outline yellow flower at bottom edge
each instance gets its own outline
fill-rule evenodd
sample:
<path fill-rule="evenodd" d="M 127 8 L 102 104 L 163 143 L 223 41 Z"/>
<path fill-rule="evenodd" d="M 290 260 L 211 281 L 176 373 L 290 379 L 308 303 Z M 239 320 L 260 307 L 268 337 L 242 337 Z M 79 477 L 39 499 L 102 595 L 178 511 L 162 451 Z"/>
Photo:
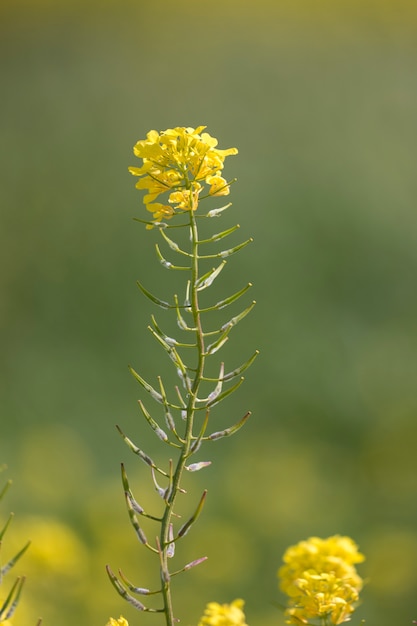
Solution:
<path fill-rule="evenodd" d="M 339 579 L 333 574 L 324 573 L 318 574 L 312 570 L 304 572 L 303 576 L 296 581 L 296 585 L 299 590 L 299 596 L 292 599 L 290 606 L 286 611 L 287 623 L 306 624 L 312 619 L 328 617 L 333 624 L 337 625 L 349 620 L 358 599 L 358 591 L 347 580 Z"/>
<path fill-rule="evenodd" d="M 121 617 L 117 620 L 111 617 L 109 621 L 106 626 L 129 626 L 127 621 L 124 617 L 120 616 Z"/>
<path fill-rule="evenodd" d="M 207 604 L 203 617 L 201 618 L 198 626 L 247 626 L 245 615 L 243 611 L 244 601 L 240 599 L 236 599 L 230 604 L 220 604 L 215 602 L 211 602 Z"/>

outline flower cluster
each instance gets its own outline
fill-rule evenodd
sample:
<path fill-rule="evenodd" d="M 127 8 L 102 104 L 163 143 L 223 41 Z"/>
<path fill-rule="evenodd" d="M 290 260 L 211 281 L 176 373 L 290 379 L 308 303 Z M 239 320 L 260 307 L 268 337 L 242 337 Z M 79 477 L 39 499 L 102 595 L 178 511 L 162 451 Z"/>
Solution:
<path fill-rule="evenodd" d="M 215 196 L 229 195 L 229 184 L 221 175 L 226 156 L 238 154 L 236 148 L 221 150 L 216 148 L 218 140 L 203 131 L 206 127 L 201 125 L 195 129 L 190 127 L 178 127 L 160 132 L 153 130 L 148 133 L 145 140 L 138 141 L 134 147 L 134 154 L 143 160 L 142 167 L 130 167 L 129 171 L 140 178 L 136 185 L 137 188 L 147 190 L 144 200 L 147 210 L 152 212 L 155 224 L 170 218 L 178 211 L 196 211 L 204 183 L 209 186 L 208 195 Z M 168 193 L 168 204 L 154 201 L 163 193 Z"/>
<path fill-rule="evenodd" d="M 365 557 L 359 552 L 355 543 L 348 537 L 336 535 L 325 539 L 313 537 L 288 548 L 283 557 L 284 564 L 278 572 L 281 590 L 289 596 L 289 605 L 286 611 L 287 623 L 300 624 L 307 624 L 311 619 L 320 618 L 330 619 L 333 624 L 339 624 L 349 620 L 359 596 L 363 583 L 362 579 L 356 571 L 355 564 L 362 562 Z"/>
<path fill-rule="evenodd" d="M 120 616 L 121 617 L 117 620 L 111 617 L 107 625 L 105 626 L 129 626 L 127 621 L 124 617 Z"/>
<path fill-rule="evenodd" d="M 245 615 L 243 611 L 244 601 L 240 599 L 236 599 L 230 604 L 220 604 L 215 602 L 211 602 L 207 604 L 203 617 L 201 618 L 198 626 L 247 626 Z"/>

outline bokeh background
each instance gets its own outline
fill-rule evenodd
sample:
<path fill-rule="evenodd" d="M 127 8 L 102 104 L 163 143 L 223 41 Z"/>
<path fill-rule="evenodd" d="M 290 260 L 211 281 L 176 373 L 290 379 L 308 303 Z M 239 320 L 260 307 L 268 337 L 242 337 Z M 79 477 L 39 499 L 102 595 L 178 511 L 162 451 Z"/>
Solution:
<path fill-rule="evenodd" d="M 41 614 L 45 625 L 100 624 L 123 613 L 134 624 L 158 624 L 158 618 L 133 612 L 110 587 L 103 568 L 107 562 L 143 587 L 156 585 L 154 566 L 135 539 L 125 512 L 118 465 L 124 460 L 138 498 L 150 504 L 154 501 L 147 468 L 132 456 L 113 427 L 117 422 L 139 444 L 158 458 L 160 445 L 142 420 L 135 400 L 144 395 L 126 369 L 129 362 L 152 380 L 169 369 L 146 329 L 152 309 L 134 285 L 138 278 L 162 295 L 170 282 L 152 252 L 156 234 L 131 219 L 145 215 L 142 200 L 126 167 L 134 163 L 131 146 L 150 129 L 206 124 L 222 147 L 238 146 L 240 155 L 227 160 L 226 175 L 240 179 L 232 189 L 233 205 L 220 227 L 241 223 L 240 238 L 254 237 L 254 244 L 232 259 L 218 281 L 218 293 L 233 292 L 251 280 L 257 307 L 233 334 L 225 355 L 232 368 L 259 347 L 261 354 L 240 391 L 218 408 L 219 425 L 234 422 L 250 409 L 254 415 L 237 437 L 217 443 L 201 457 L 214 459 L 213 466 L 189 478 L 190 510 L 205 485 L 210 491 L 203 517 L 187 538 L 177 564 L 207 554 L 210 561 L 180 578 L 176 584 L 177 612 L 185 626 L 196 624 L 206 602 L 245 598 L 248 624 L 283 625 L 276 574 L 285 547 L 311 535 L 350 534 L 368 557 L 359 570 L 368 581 L 354 623 L 409 625 L 417 616 L 417 385 L 417 230 L 415 201 L 417 189 L 417 6 L 413 0 L 282 0 L 144 1 L 2 0 L 0 7 L 1 128 L 0 323 L 1 460 L 14 484 L 2 506 L 2 518 L 12 509 L 17 516 L 5 542 L 3 560 L 29 537 L 34 543 L 18 568 L 29 577 L 15 624 L 33 624 Z"/>

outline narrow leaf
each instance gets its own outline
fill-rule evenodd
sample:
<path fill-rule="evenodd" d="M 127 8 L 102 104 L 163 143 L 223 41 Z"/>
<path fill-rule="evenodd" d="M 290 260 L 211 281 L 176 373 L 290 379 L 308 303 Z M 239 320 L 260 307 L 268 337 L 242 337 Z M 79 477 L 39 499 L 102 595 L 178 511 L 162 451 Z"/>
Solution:
<path fill-rule="evenodd" d="M 254 354 L 242 365 L 234 370 L 226 374 L 223 379 L 224 382 L 231 380 L 237 376 L 241 375 L 244 371 L 250 367 L 255 360 L 258 355 L 259 355 L 259 351 L 257 349 Z"/>
<path fill-rule="evenodd" d="M 178 344 L 177 340 L 174 338 L 172 338 L 167 335 L 161 330 L 157 322 L 155 317 L 152 315 L 151 317 L 153 326 L 154 326 L 155 331 L 169 346 L 173 346 Z"/>
<path fill-rule="evenodd" d="M 174 308 L 173 306 L 166 302 L 162 300 L 161 300 L 155 296 L 150 292 L 138 281 L 137 280 L 137 285 L 144 295 L 155 304 L 159 306 L 164 309 L 169 309 Z"/>
<path fill-rule="evenodd" d="M 161 593 L 161 589 L 154 591 L 152 591 L 146 588 L 138 587 L 134 585 L 128 580 L 120 569 L 119 570 L 119 575 L 122 581 L 126 586 L 129 590 L 131 592 L 140 595 L 152 595 L 156 594 Z"/>
<path fill-rule="evenodd" d="M 219 377 L 216 379 L 210 379 L 217 382 L 215 389 L 209 394 L 207 398 L 203 399 L 195 398 L 199 402 L 210 402 L 214 400 L 218 397 L 222 390 L 223 383 L 224 369 L 224 363 L 222 362 L 220 366 Z M 207 380 L 209 379 L 204 379 Z"/>
<path fill-rule="evenodd" d="M 198 565 L 204 562 L 209 558 L 205 556 L 194 560 L 191 562 L 187 563 L 184 567 L 179 570 L 178 570 L 171 574 L 171 577 L 175 576 L 179 574 L 189 570 Z"/>
<path fill-rule="evenodd" d="M 148 393 L 150 393 L 153 399 L 160 403 L 162 403 L 162 398 L 160 393 L 159 393 L 148 383 L 130 366 L 129 365 L 129 369 L 131 373 L 134 377 L 142 386 Z"/>
<path fill-rule="evenodd" d="M 193 454 L 198 451 L 208 425 L 210 410 L 211 409 L 207 408 L 204 420 L 199 434 L 197 438 L 194 442 L 191 447 L 191 453 Z"/>
<path fill-rule="evenodd" d="M 165 609 L 153 609 L 145 607 L 144 605 L 128 593 L 126 589 L 122 585 L 118 579 L 112 571 L 109 565 L 106 565 L 106 570 L 109 577 L 110 581 L 115 589 L 116 589 L 117 593 L 136 609 L 141 611 L 150 612 L 163 612 Z"/>
<path fill-rule="evenodd" d="M 163 386 L 162 380 L 160 376 L 158 376 L 158 379 L 161 392 L 162 402 L 166 411 L 170 408 L 176 410 L 181 410 L 183 406 L 179 406 L 174 404 L 167 400 L 166 394 L 165 390 Z"/>
<path fill-rule="evenodd" d="M 248 314 L 249 314 L 254 307 L 256 303 L 256 301 L 252 301 L 252 302 L 246 309 L 236 316 L 230 319 L 227 323 L 222 326 L 221 330 L 225 330 L 227 328 L 231 328 L 235 326 Z"/>
<path fill-rule="evenodd" d="M 185 311 L 191 314 L 192 312 L 190 296 L 191 286 L 191 282 L 189 279 L 187 282 L 186 291 L 186 295 L 185 299 L 184 306 Z"/>
<path fill-rule="evenodd" d="M 144 461 L 148 466 L 157 471 L 162 475 L 167 476 L 166 472 L 157 467 L 151 458 L 138 447 L 126 436 L 118 425 L 115 425 L 118 431 L 130 449 Z"/>
<path fill-rule="evenodd" d="M 180 403 L 181 406 L 179 407 L 181 411 L 182 414 L 186 408 L 186 404 L 181 394 L 180 390 L 178 386 L 175 386 L 175 389 L 179 399 Z M 182 417 L 184 419 L 186 418 L 186 414 L 184 418 L 183 414 Z"/>
<path fill-rule="evenodd" d="M 195 343 L 186 343 L 180 342 L 174 338 L 167 335 L 162 330 L 157 323 L 156 318 L 152 315 L 151 317 L 154 328 L 157 333 L 168 345 L 173 347 L 176 346 L 192 348 L 195 348 L 197 344 Z"/>
<path fill-rule="evenodd" d="M 216 341 L 209 345 L 206 350 L 205 356 L 211 355 L 217 352 L 228 340 L 228 335 L 231 329 L 231 327 L 225 330 Z"/>
<path fill-rule="evenodd" d="M 16 563 L 26 551 L 29 547 L 32 541 L 28 541 L 22 549 L 0 569 L 0 578 L 2 578 L 7 572 L 11 570 Z"/>
<path fill-rule="evenodd" d="M 206 255 L 199 255 L 198 257 L 199 259 L 222 258 L 226 258 L 232 255 L 241 250 L 249 244 L 253 242 L 253 238 L 251 238 L 234 247 L 227 250 L 222 251 L 216 254 Z"/>
<path fill-rule="evenodd" d="M 169 357 L 175 365 L 177 369 L 179 376 L 183 382 L 185 388 L 187 392 L 190 392 L 191 386 L 191 382 L 187 375 L 187 370 L 185 365 L 180 357 L 178 352 L 174 346 L 166 342 L 164 338 L 160 336 L 158 332 L 148 325 L 148 329 L 163 348 L 165 350 Z M 159 402 L 163 402 L 163 398 L 159 399 L 155 398 Z"/>
<path fill-rule="evenodd" d="M 205 217 L 210 217 L 208 218 L 215 217 L 219 217 L 223 211 L 227 210 L 231 205 L 232 207 L 232 203 L 228 203 L 222 207 L 215 209 L 211 210 L 207 213 Z"/>
<path fill-rule="evenodd" d="M 221 310 L 235 301 L 243 295 L 252 287 L 252 283 L 248 283 L 244 288 L 232 295 L 225 299 L 220 301 L 211 307 L 200 309 L 199 312 L 205 312 L 215 310 Z"/>
<path fill-rule="evenodd" d="M 161 429 L 157 423 L 151 416 L 146 409 L 141 400 L 138 400 L 139 405 L 143 415 L 148 423 L 159 439 L 165 442 L 169 442 L 167 434 Z"/>
<path fill-rule="evenodd" d="M 223 261 L 217 268 L 213 268 L 210 272 L 207 273 L 198 280 L 196 286 L 197 291 L 201 291 L 211 286 L 214 281 L 220 273 L 225 266 L 227 261 Z"/>
<path fill-rule="evenodd" d="M 0 608 L 0 618 L 1 622 L 8 620 L 12 617 L 18 604 L 22 590 L 25 581 L 25 577 L 18 577 L 14 583 L 5 600 Z"/>
<path fill-rule="evenodd" d="M 158 550 L 160 561 L 160 570 L 162 581 L 166 584 L 168 584 L 170 580 L 170 574 L 168 570 L 167 566 L 165 562 L 163 551 L 161 548 L 160 542 L 158 537 L 156 537 L 156 542 Z"/>
<path fill-rule="evenodd" d="M 236 231 L 236 230 L 240 228 L 239 224 L 236 225 L 222 232 L 215 234 L 211 237 L 207 239 L 198 241 L 198 244 L 212 243 L 220 240 Z"/>
<path fill-rule="evenodd" d="M 149 326 L 148 325 L 148 329 L 163 348 L 167 353 L 170 358 L 175 364 L 178 367 L 185 370 L 185 366 L 180 358 L 178 353 L 176 349 L 161 336 L 159 334 L 156 330 Z"/>
<path fill-rule="evenodd" d="M 142 506 L 138 503 L 133 494 L 129 484 L 127 475 L 123 463 L 121 465 L 122 482 L 126 498 L 128 496 L 131 507 L 135 513 L 156 521 L 160 522 L 162 518 L 151 515 L 145 512 Z"/>
<path fill-rule="evenodd" d="M 159 495 L 163 500 L 166 500 L 170 490 L 170 486 L 166 489 L 162 489 L 164 488 L 160 487 L 156 480 L 155 474 L 153 469 L 152 467 L 151 474 L 152 472 L 152 477 L 155 489 Z"/>
<path fill-rule="evenodd" d="M 244 416 L 239 422 L 232 426 L 224 430 L 213 433 L 207 437 L 204 438 L 204 440 L 211 441 L 221 438 L 233 435 L 234 434 L 243 427 L 243 426 L 251 415 L 251 412 L 247 412 Z"/>
<path fill-rule="evenodd" d="M 230 395 L 239 388 L 242 383 L 244 379 L 242 376 L 239 381 L 234 385 L 222 393 L 213 401 L 209 402 L 207 406 L 213 406 L 217 404 Z"/>
<path fill-rule="evenodd" d="M 168 226 L 166 223 L 162 222 L 156 222 L 144 220 L 136 217 L 132 219 L 137 222 L 141 223 L 153 228 L 154 227 L 161 229 L 163 228 L 167 228 Z"/>
<path fill-rule="evenodd" d="M 180 308 L 177 295 L 174 296 L 174 297 L 177 316 L 177 323 L 180 329 L 187 331 L 190 331 L 195 332 L 197 329 L 194 327 L 189 327 L 182 316 L 180 312 Z"/>
<path fill-rule="evenodd" d="M 241 250 L 249 244 L 253 242 L 253 238 L 249 238 L 249 239 L 234 247 L 228 250 L 221 252 L 220 255 L 223 258 L 228 257 L 232 255 Z"/>
<path fill-rule="evenodd" d="M 128 510 L 129 517 L 132 525 L 140 542 L 144 545 L 148 545 L 147 539 L 145 534 L 141 528 L 138 521 L 131 503 L 128 492 L 125 492 L 125 499 Z"/>
<path fill-rule="evenodd" d="M 201 512 L 205 502 L 207 494 L 207 490 L 204 491 L 195 512 L 187 522 L 179 529 L 178 533 L 178 537 L 182 537 L 186 535 L 190 529 L 192 525 L 196 522 Z"/>
<path fill-rule="evenodd" d="M 170 248 L 174 251 L 178 253 L 188 257 L 192 257 L 193 255 L 184 251 L 179 247 L 177 243 L 170 239 L 166 234 L 164 230 L 160 230 L 161 234 Z"/>
<path fill-rule="evenodd" d="M 160 262 L 166 269 L 181 270 L 186 270 L 190 271 L 192 267 L 189 267 L 177 266 L 168 261 L 163 257 L 159 247 L 158 244 L 155 244 L 156 252 Z"/>
<path fill-rule="evenodd" d="M 186 442 L 177 434 L 176 426 L 173 418 L 169 410 L 172 406 L 167 400 L 166 395 L 161 376 L 158 377 L 160 388 L 161 394 L 163 402 L 165 414 L 165 419 L 168 427 L 173 433 L 177 439 L 180 443 L 184 444 Z M 180 407 L 177 408 L 180 410 Z"/>
<path fill-rule="evenodd" d="M 9 480 L 5 483 L 5 485 L 0 493 L 0 499 L 1 501 L 10 487 L 13 481 Z M 0 469 L 4 469 L 2 468 L 0 468 Z"/>
<path fill-rule="evenodd" d="M 223 361 L 220 365 L 219 377 L 218 382 L 215 388 L 209 395 L 207 399 L 209 402 L 213 402 L 220 394 L 222 390 L 223 383 L 224 369 L 224 365 Z"/>
<path fill-rule="evenodd" d="M 10 513 L 9 517 L 0 533 L 0 543 L 6 531 L 12 520 L 14 516 L 14 514 L 12 513 Z"/>

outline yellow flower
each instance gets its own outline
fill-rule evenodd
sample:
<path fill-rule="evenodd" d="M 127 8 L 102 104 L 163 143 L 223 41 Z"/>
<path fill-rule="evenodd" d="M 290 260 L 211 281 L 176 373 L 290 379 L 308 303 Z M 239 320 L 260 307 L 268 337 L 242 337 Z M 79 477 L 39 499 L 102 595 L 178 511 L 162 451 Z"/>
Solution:
<path fill-rule="evenodd" d="M 111 617 L 109 621 L 106 626 L 129 626 L 127 621 L 124 617 L 120 616 L 121 617 L 117 620 Z"/>
<path fill-rule="evenodd" d="M 358 599 L 358 591 L 347 582 L 338 578 L 333 574 L 321 573 L 323 574 L 314 574 L 310 572 L 304 572 L 303 577 L 296 580 L 296 584 L 300 592 L 294 602 L 294 606 L 290 607 L 286 613 L 290 619 L 288 623 L 299 622 L 307 623 L 310 619 L 319 618 L 329 615 L 333 624 L 339 624 L 350 619 L 350 615 L 355 610 L 353 605 Z"/>
<path fill-rule="evenodd" d="M 185 189 L 181 191 L 175 191 L 170 194 L 168 202 L 172 203 L 177 204 L 176 209 L 189 210 L 196 210 L 198 205 L 198 198 L 202 188 L 201 183 L 193 181 L 191 189 Z"/>
<path fill-rule="evenodd" d="M 210 195 L 217 196 L 228 195 L 230 192 L 230 187 L 227 182 L 223 177 L 218 174 L 214 174 L 216 175 L 206 177 L 206 183 L 211 185 L 209 192 Z"/>
<path fill-rule="evenodd" d="M 148 133 L 146 139 L 138 141 L 134 148 L 134 154 L 144 162 L 141 167 L 130 167 L 129 171 L 135 176 L 141 177 L 135 187 L 142 189 L 146 189 L 148 193 L 144 197 L 144 203 L 151 212 L 157 213 L 154 217 L 155 221 L 160 221 L 162 212 L 153 210 L 152 205 L 159 196 L 166 192 L 170 193 L 168 202 L 176 205 L 170 212 L 166 211 L 162 217 L 168 219 L 179 210 L 195 211 L 197 209 L 199 196 L 203 188 L 203 182 L 210 185 L 209 195 L 227 195 L 229 191 L 229 186 L 226 180 L 220 175 L 226 156 L 237 154 L 237 148 L 222 150 L 217 149 L 217 139 L 204 132 L 205 126 L 200 126 L 195 129 L 190 127 L 178 127 L 160 132 L 153 130 Z"/>
<path fill-rule="evenodd" d="M 358 550 L 357 546 L 351 538 L 337 535 L 324 539 L 313 537 L 288 548 L 283 557 L 284 563 L 278 573 L 281 580 L 280 587 L 287 595 L 297 594 L 297 590 L 294 585 L 294 581 L 301 576 L 304 571 L 311 570 L 322 573 L 333 572 L 338 578 L 351 578 L 355 585 L 361 588 L 362 580 L 357 573 L 354 565 L 363 561 L 364 557 Z"/>
<path fill-rule="evenodd" d="M 211 602 L 207 604 L 203 617 L 201 618 L 198 626 L 247 626 L 245 615 L 243 611 L 244 601 L 240 599 L 236 599 L 230 604 L 220 604 L 215 602 Z"/>
<path fill-rule="evenodd" d="M 165 218 L 170 218 L 174 211 L 172 207 L 158 203 L 152 203 L 147 205 L 147 210 L 153 213 L 153 217 L 156 222 L 160 222 Z"/>
<path fill-rule="evenodd" d="M 325 539 L 313 537 L 288 548 L 283 557 L 284 565 L 279 569 L 280 587 L 289 597 L 289 605 L 286 611 L 288 623 L 303 624 L 312 619 L 328 616 L 333 624 L 339 624 L 350 619 L 350 615 L 354 610 L 354 604 L 358 599 L 363 583 L 362 579 L 356 571 L 355 564 L 363 561 L 364 557 L 358 550 L 357 545 L 348 537 L 336 535 Z"/>

